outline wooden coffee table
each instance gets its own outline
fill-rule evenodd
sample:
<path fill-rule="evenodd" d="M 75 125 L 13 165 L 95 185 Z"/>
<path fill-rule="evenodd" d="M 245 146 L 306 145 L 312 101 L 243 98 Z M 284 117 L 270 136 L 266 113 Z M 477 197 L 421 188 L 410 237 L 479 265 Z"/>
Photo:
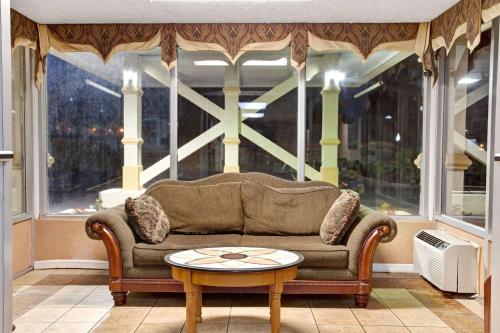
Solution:
<path fill-rule="evenodd" d="M 269 297 L 272 333 L 278 333 L 280 329 L 280 318 L 281 296 L 284 282 L 292 280 L 297 276 L 297 265 L 305 259 L 301 254 L 288 251 L 267 248 L 245 247 L 216 247 L 181 251 L 167 255 L 164 260 L 172 267 L 172 278 L 183 282 L 186 295 L 186 323 L 187 333 L 196 333 L 196 322 L 201 322 L 202 292 L 202 286 L 227 287 L 244 287 L 269 286 Z"/>

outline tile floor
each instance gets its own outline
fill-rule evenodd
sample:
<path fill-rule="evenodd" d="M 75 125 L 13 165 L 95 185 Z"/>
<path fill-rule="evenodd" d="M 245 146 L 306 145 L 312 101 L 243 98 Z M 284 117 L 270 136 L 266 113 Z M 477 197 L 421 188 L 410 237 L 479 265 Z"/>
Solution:
<path fill-rule="evenodd" d="M 131 293 L 128 297 L 126 306 L 114 307 L 107 285 L 106 271 L 86 270 L 33 270 L 14 281 L 14 318 L 17 328 L 15 333 L 30 332 L 100 332 L 177 333 L 184 332 L 184 299 L 182 294 Z M 402 274 L 375 274 L 374 279 L 374 291 L 367 310 L 355 308 L 352 297 L 336 296 L 283 296 L 282 307 L 282 333 L 454 333 L 470 333 L 483 332 L 482 307 L 478 301 L 441 292 L 416 275 Z M 267 295 L 204 295 L 203 323 L 199 325 L 198 332 L 251 333 L 269 332 Z"/>

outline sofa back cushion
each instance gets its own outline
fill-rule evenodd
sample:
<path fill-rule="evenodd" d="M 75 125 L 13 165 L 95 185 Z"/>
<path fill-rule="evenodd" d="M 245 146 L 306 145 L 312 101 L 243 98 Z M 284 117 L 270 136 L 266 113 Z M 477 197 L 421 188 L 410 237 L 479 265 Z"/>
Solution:
<path fill-rule="evenodd" d="M 323 219 L 334 202 L 341 193 L 336 187 L 330 186 L 325 186 L 301 188 L 275 188 L 254 182 L 244 182 L 241 187 L 241 197 L 243 206 L 245 222 L 244 229 L 245 234 L 256 235 L 318 235 Z"/>
<path fill-rule="evenodd" d="M 159 186 L 155 186 L 147 191 L 147 194 L 153 196 L 160 204 L 164 210 L 170 223 L 170 232 L 184 234 L 206 234 L 229 233 L 242 233 L 244 224 L 243 211 L 242 207 L 240 190 L 241 182 L 230 182 L 213 185 L 189 186 L 164 184 Z"/>

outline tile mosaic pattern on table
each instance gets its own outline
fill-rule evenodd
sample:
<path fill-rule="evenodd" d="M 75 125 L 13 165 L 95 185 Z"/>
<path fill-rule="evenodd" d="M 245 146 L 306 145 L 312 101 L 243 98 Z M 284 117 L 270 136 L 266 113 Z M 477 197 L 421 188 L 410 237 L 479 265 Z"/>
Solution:
<path fill-rule="evenodd" d="M 299 263 L 303 260 L 301 256 L 295 253 L 289 251 L 267 248 L 245 247 L 215 247 L 213 248 L 205 248 L 182 251 L 168 255 L 164 258 L 168 263 L 172 265 L 194 269 L 219 270 L 237 271 L 242 270 L 259 270 L 276 269 L 295 265 Z"/>

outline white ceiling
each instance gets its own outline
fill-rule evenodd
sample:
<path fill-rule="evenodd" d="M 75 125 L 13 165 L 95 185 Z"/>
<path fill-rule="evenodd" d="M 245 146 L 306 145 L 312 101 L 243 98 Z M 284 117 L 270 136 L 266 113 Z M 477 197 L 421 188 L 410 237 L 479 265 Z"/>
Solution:
<path fill-rule="evenodd" d="M 376 22 L 419 22 L 428 21 L 436 17 L 459 0 L 299 0 L 256 0 L 252 1 L 234 0 L 211 1 L 203 0 L 168 0 L 164 1 L 134 0 L 11 0 L 12 7 L 28 17 L 39 23 L 192 23 L 243 22 L 247 23 L 302 22 L 314 23 L 318 22 L 337 23 L 361 22 L 365 23 Z"/>

